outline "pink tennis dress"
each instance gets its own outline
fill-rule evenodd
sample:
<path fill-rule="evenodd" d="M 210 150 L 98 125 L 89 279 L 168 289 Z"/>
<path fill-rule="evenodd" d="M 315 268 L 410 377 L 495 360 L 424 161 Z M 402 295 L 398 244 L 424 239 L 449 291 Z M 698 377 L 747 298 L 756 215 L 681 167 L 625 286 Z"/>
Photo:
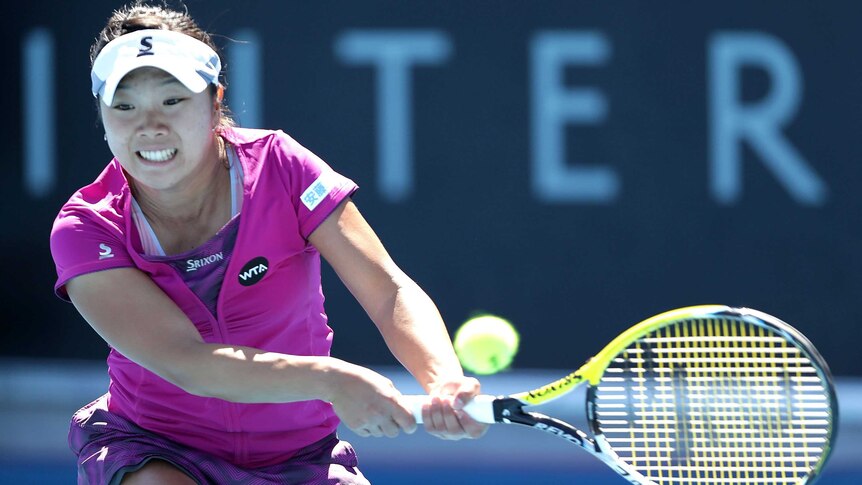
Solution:
<path fill-rule="evenodd" d="M 223 134 L 242 173 L 241 211 L 210 242 L 188 253 L 171 257 L 148 256 L 142 246 L 142 231 L 133 216 L 134 204 L 127 180 L 117 160 L 113 159 L 93 183 L 76 192 L 60 211 L 51 234 L 51 248 L 58 274 L 55 292 L 66 300 L 65 283 L 78 275 L 122 267 L 136 267 L 148 275 L 190 318 L 206 342 L 242 345 L 285 354 L 328 356 L 333 336 L 324 309 L 320 277 L 320 255 L 308 241 L 308 236 L 357 186 L 283 132 L 235 128 Z M 243 404 L 189 394 L 111 349 L 108 358 L 110 389 L 98 407 L 153 434 L 243 468 L 263 468 L 281 463 L 332 436 L 339 422 L 329 403 L 318 400 L 283 404 Z M 85 407 L 73 421 L 73 429 L 92 414 Z"/>

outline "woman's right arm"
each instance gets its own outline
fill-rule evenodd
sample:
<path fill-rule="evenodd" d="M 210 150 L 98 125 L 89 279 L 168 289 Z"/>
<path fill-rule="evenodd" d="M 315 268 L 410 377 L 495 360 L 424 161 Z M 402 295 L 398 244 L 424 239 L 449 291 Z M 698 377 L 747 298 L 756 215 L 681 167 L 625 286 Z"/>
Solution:
<path fill-rule="evenodd" d="M 66 289 L 72 301 L 82 316 L 109 345 L 128 358 L 190 393 L 237 402 L 286 402 L 317 399 L 333 402 L 341 420 L 352 429 L 382 430 L 383 434 L 394 435 L 401 429 L 411 433 L 415 428 L 412 415 L 399 404 L 399 393 L 388 379 L 366 368 L 330 357 L 286 355 L 243 346 L 205 343 L 192 323 L 173 301 L 144 273 L 134 268 L 117 268 L 78 276 L 67 282 Z"/>

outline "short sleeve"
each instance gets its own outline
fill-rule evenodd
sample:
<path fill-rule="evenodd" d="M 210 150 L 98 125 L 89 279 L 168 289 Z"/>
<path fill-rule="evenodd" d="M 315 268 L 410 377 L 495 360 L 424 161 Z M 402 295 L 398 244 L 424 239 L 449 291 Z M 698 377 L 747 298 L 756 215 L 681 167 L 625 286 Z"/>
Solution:
<path fill-rule="evenodd" d="M 285 175 L 297 214 L 301 236 L 306 239 L 341 202 L 352 195 L 359 188 L 355 182 L 335 171 L 319 157 L 286 135 L 284 137 L 282 145 L 285 157 L 283 169 L 288 172 Z"/>
<path fill-rule="evenodd" d="M 57 297 L 70 301 L 64 285 L 71 279 L 84 274 L 115 268 L 136 266 L 127 251 L 122 233 L 114 227 L 99 220 L 98 216 L 83 210 L 69 210 L 64 208 L 55 220 L 50 237 L 50 246 L 58 277 L 54 289 Z"/>

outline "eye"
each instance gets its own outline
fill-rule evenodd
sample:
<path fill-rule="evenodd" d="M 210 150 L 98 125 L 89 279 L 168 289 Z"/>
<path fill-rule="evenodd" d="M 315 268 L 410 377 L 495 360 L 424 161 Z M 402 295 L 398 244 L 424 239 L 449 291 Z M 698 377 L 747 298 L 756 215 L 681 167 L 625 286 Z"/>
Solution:
<path fill-rule="evenodd" d="M 184 98 L 168 98 L 170 99 L 165 100 L 164 104 L 169 106 L 176 105 L 184 101 Z"/>
<path fill-rule="evenodd" d="M 133 109 L 133 106 L 129 104 L 120 103 L 113 105 L 113 109 L 115 109 L 121 111 L 127 111 Z"/>

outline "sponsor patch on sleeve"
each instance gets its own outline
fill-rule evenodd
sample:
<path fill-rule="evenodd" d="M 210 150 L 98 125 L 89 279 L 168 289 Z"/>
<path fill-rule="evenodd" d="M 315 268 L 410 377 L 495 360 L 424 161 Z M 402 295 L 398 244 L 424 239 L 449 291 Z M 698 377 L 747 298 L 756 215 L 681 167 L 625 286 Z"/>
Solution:
<path fill-rule="evenodd" d="M 335 181 L 331 173 L 327 172 L 324 172 L 305 190 L 301 196 L 301 201 L 309 211 L 314 210 L 325 197 L 334 189 Z"/>

